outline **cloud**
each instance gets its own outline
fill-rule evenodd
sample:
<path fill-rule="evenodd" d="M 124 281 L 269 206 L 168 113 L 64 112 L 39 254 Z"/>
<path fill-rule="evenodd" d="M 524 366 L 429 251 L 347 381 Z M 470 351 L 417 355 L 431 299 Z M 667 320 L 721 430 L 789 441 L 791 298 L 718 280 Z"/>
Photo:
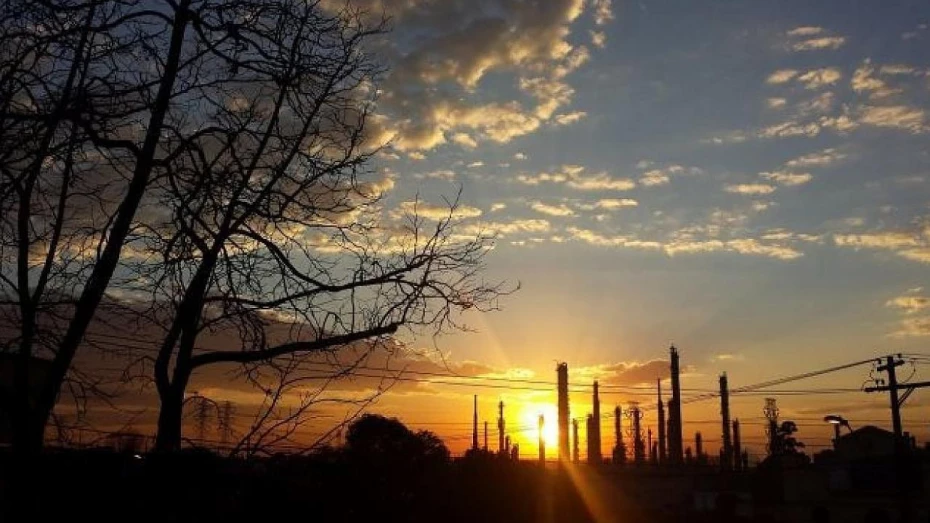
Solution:
<path fill-rule="evenodd" d="M 606 34 L 602 31 L 595 31 L 593 30 L 589 32 L 591 39 L 591 44 L 598 48 L 604 48 L 606 44 Z"/>
<path fill-rule="evenodd" d="M 670 180 L 669 176 L 661 170 L 656 169 L 645 172 L 639 180 L 640 184 L 648 187 L 668 184 Z"/>
<path fill-rule="evenodd" d="M 885 305 L 887 307 L 900 310 L 907 314 L 914 314 L 930 307 L 930 297 L 910 294 L 905 294 L 907 295 L 898 296 L 887 301 Z"/>
<path fill-rule="evenodd" d="M 436 205 L 420 201 L 404 201 L 399 204 L 398 208 L 394 213 L 396 217 L 405 214 L 415 215 L 427 219 L 437 221 L 451 218 L 456 219 L 474 218 L 481 215 L 482 211 L 478 208 L 466 205 L 458 205 L 454 209 L 447 205 Z"/>
<path fill-rule="evenodd" d="M 493 212 L 499 211 L 504 209 L 508 206 L 504 203 L 493 203 L 490 207 L 490 211 Z"/>
<path fill-rule="evenodd" d="M 499 221 L 473 223 L 468 226 L 463 228 L 463 233 L 469 236 L 473 236 L 477 234 L 486 234 L 498 236 L 503 236 L 521 233 L 542 233 L 550 231 L 551 225 L 547 220 L 541 219 L 519 219 L 507 222 Z"/>
<path fill-rule="evenodd" d="M 797 37 L 812 36 L 820 34 L 825 31 L 822 27 L 814 26 L 800 26 L 793 29 L 789 30 L 786 34 L 791 37 Z"/>
<path fill-rule="evenodd" d="M 383 15 L 390 18 L 394 29 L 383 40 L 384 44 L 375 50 L 386 58 L 389 73 L 379 87 L 376 125 L 371 130 L 378 143 L 388 142 L 399 151 L 428 150 L 451 140 L 471 148 L 471 142 L 458 135 L 465 132 L 476 144 L 486 140 L 501 143 L 535 132 L 573 98 L 574 91 L 566 78 L 588 60 L 589 52 L 585 46 L 572 43 L 576 20 L 587 10 L 604 23 L 612 17 L 609 2 L 601 1 L 593 5 L 583 0 L 551 0 L 543 4 L 494 0 L 484 2 L 351 0 L 352 7 L 358 8 L 375 22 Z M 478 87 L 490 73 L 518 85 L 518 93 L 505 89 L 477 92 Z M 324 8 L 337 12 L 345 6 L 340 0 L 323 0 Z"/>
<path fill-rule="evenodd" d="M 769 194 L 777 190 L 774 186 L 766 184 L 756 183 L 752 183 L 748 184 L 729 184 L 724 186 L 724 191 L 731 193 L 739 194 L 758 195 Z"/>
<path fill-rule="evenodd" d="M 766 100 L 767 107 L 771 109 L 776 109 L 781 108 L 786 106 L 787 102 L 786 98 L 776 97 L 771 97 Z"/>
<path fill-rule="evenodd" d="M 861 123 L 880 127 L 900 129 L 916 134 L 927 131 L 925 123 L 925 113 L 923 109 L 908 106 L 898 105 L 893 106 L 864 106 L 861 111 L 860 118 Z"/>
<path fill-rule="evenodd" d="M 891 333 L 891 337 L 917 337 L 930 336 L 930 317 L 912 317 L 910 318 L 904 318 L 898 322 L 898 330 Z"/>
<path fill-rule="evenodd" d="M 578 207 L 584 210 L 595 210 L 599 209 L 604 210 L 617 210 L 619 209 L 638 206 L 638 202 L 636 200 L 627 198 L 619 199 L 607 198 L 609 199 L 601 199 L 591 204 L 582 204 Z"/>
<path fill-rule="evenodd" d="M 455 143 L 469 149 L 473 149 L 477 147 L 477 142 L 467 133 L 460 132 L 452 134 L 451 140 Z"/>
<path fill-rule="evenodd" d="M 823 167 L 831 165 L 844 159 L 848 156 L 834 148 L 828 148 L 817 152 L 806 154 L 788 161 L 785 165 L 793 168 L 816 167 Z"/>
<path fill-rule="evenodd" d="M 576 111 L 574 112 L 555 115 L 554 120 L 556 124 L 561 125 L 568 125 L 579 121 L 588 115 L 583 111 Z"/>
<path fill-rule="evenodd" d="M 592 230 L 573 227 L 565 229 L 573 239 L 600 247 L 622 247 L 638 249 L 663 251 L 667 256 L 673 256 L 681 254 L 693 254 L 719 252 L 727 252 L 747 255 L 767 257 L 782 260 L 791 260 L 801 257 L 803 253 L 783 243 L 777 242 L 764 242 L 751 238 L 736 238 L 728 240 L 712 239 L 694 239 L 687 235 L 683 235 L 665 242 L 650 240 L 643 240 L 630 236 L 619 235 L 611 236 L 602 234 Z"/>
<path fill-rule="evenodd" d="M 475 162 L 471 162 L 466 166 L 469 168 L 479 168 L 484 166 L 485 165 L 483 161 L 473 161 Z"/>
<path fill-rule="evenodd" d="M 653 360 L 644 362 L 624 362 L 576 367 L 569 367 L 569 382 L 587 384 L 597 380 L 601 386 L 628 386 L 645 385 L 654 386 L 658 378 L 664 380 L 670 378 L 670 363 L 666 360 Z"/>
<path fill-rule="evenodd" d="M 574 189 L 587 191 L 600 190 L 609 190 L 626 191 L 634 188 L 636 184 L 633 180 L 626 178 L 614 179 L 605 172 L 587 174 L 584 167 L 575 165 L 563 165 L 558 172 L 542 172 L 535 175 L 522 174 L 517 176 L 516 181 L 528 185 L 538 185 L 544 183 L 560 183 Z"/>
<path fill-rule="evenodd" d="M 834 241 L 837 246 L 857 248 L 884 249 L 896 250 L 899 249 L 919 246 L 920 242 L 915 234 L 903 232 L 892 232 L 882 232 L 858 234 L 835 234 L 833 237 Z"/>
<path fill-rule="evenodd" d="M 846 43 L 846 37 L 836 36 L 838 37 L 826 37 L 814 38 L 792 43 L 792 49 L 796 51 L 803 51 L 829 49 L 837 49 Z"/>
<path fill-rule="evenodd" d="M 608 173 L 602 172 L 587 176 L 578 176 L 568 181 L 567 185 L 575 189 L 584 190 L 607 190 L 626 191 L 635 188 L 636 184 L 633 180 L 626 178 L 615 179 L 606 174 Z"/>
<path fill-rule="evenodd" d="M 565 204 L 553 205 L 538 202 L 532 202 L 530 206 L 535 211 L 552 216 L 563 217 L 574 216 L 575 212 Z"/>
<path fill-rule="evenodd" d="M 456 175 L 454 171 L 447 169 L 441 169 L 439 170 L 431 171 L 423 173 L 418 173 L 414 175 L 415 178 L 420 179 L 428 178 L 429 179 L 438 179 L 450 181 L 454 179 Z"/>
<path fill-rule="evenodd" d="M 846 43 L 846 38 L 841 36 L 833 36 L 825 35 L 824 28 L 816 26 L 801 26 L 790 30 L 785 34 L 789 37 L 791 49 L 795 51 L 808 51 L 828 49 L 837 49 Z"/>
<path fill-rule="evenodd" d="M 834 84 L 842 78 L 842 73 L 837 67 L 828 67 L 805 72 L 797 76 L 797 80 L 805 85 L 805 88 L 811 90 L 817 89 Z"/>
<path fill-rule="evenodd" d="M 606 24 L 614 18 L 612 10 L 611 0 L 593 0 L 594 14 L 594 19 L 595 25 L 601 26 Z"/>
<path fill-rule="evenodd" d="M 767 172 L 759 173 L 762 177 L 773 181 L 781 185 L 788 186 L 794 186 L 806 184 L 812 179 L 812 175 L 808 173 L 797 173 L 782 171 L 776 171 L 772 172 Z"/>
<path fill-rule="evenodd" d="M 868 59 L 863 64 L 856 69 L 851 80 L 851 87 L 858 93 L 867 93 L 870 99 L 875 99 L 884 98 L 895 94 L 902 93 L 901 89 L 892 88 L 883 80 L 875 76 L 875 69 Z"/>
<path fill-rule="evenodd" d="M 775 85 L 787 83 L 796 77 L 799 73 L 799 71 L 792 69 L 781 69 L 783 70 L 778 70 L 770 74 L 766 79 L 766 83 Z"/>
<path fill-rule="evenodd" d="M 523 160 L 527 159 L 527 157 L 524 153 L 520 152 L 518 152 L 514 154 L 514 159 L 517 160 Z"/>

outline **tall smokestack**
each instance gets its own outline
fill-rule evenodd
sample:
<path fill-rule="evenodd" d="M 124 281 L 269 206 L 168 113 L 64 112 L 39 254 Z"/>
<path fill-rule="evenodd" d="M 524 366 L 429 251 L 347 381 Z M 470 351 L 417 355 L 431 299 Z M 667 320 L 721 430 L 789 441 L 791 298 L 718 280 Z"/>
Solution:
<path fill-rule="evenodd" d="M 696 459 L 699 463 L 702 462 L 704 454 L 703 453 L 703 444 L 702 435 L 700 431 L 695 433 L 695 441 Z"/>
<path fill-rule="evenodd" d="M 615 445 L 613 451 L 613 460 L 614 464 L 621 465 L 626 462 L 626 450 L 622 434 L 622 412 L 621 407 L 616 406 L 614 410 L 615 430 Z"/>
<path fill-rule="evenodd" d="M 573 430 L 573 462 L 577 463 L 579 460 L 579 448 L 578 433 L 579 435 L 578 426 L 578 419 L 572 420 Z"/>
<path fill-rule="evenodd" d="M 670 348 L 670 364 L 672 393 L 672 397 L 669 403 L 669 428 L 668 441 L 670 460 L 674 463 L 678 464 L 682 463 L 684 459 L 683 452 L 683 440 L 681 406 L 680 373 L 679 356 L 677 348 L 676 349 L 673 344 Z"/>
<path fill-rule="evenodd" d="M 592 414 L 588 414 L 586 420 L 587 451 L 587 460 L 589 464 L 596 464 L 597 462 L 594 449 L 594 422 Z"/>
<path fill-rule="evenodd" d="M 721 406 L 722 440 L 721 467 L 725 470 L 731 469 L 733 456 L 733 450 L 731 445 L 730 420 L 728 385 L 727 375 L 724 373 L 719 376 L 719 382 Z"/>
<path fill-rule="evenodd" d="M 484 444 L 483 448 L 486 452 L 488 449 L 488 422 L 484 420 Z"/>
<path fill-rule="evenodd" d="M 599 394 L 599 386 L 596 380 L 593 385 L 592 419 L 592 441 L 594 462 L 599 463 L 602 461 L 601 445 L 601 433 L 600 428 L 601 424 Z"/>
<path fill-rule="evenodd" d="M 735 468 L 738 471 L 742 470 L 742 453 L 740 437 L 740 424 L 738 418 L 733 420 L 732 424 L 733 438 L 733 453 Z"/>
<path fill-rule="evenodd" d="M 666 420 L 664 403 L 662 397 L 661 382 L 661 378 L 657 378 L 657 388 L 658 434 L 658 461 L 663 463 L 667 460 L 666 443 Z"/>
<path fill-rule="evenodd" d="M 477 399 L 477 395 L 474 395 L 473 412 L 473 434 L 472 449 L 476 451 L 479 447 L 478 430 L 478 414 Z"/>
<path fill-rule="evenodd" d="M 540 465 L 545 465 L 545 452 L 544 427 L 544 417 L 541 413 L 538 418 L 538 439 L 539 459 Z"/>
<path fill-rule="evenodd" d="M 559 445 L 559 461 L 569 461 L 569 420 L 570 416 L 568 390 L 568 368 L 565 362 L 557 364 L 558 400 L 558 423 Z"/>
<path fill-rule="evenodd" d="M 504 404 L 502 400 L 499 403 L 499 416 L 498 420 L 499 438 L 499 453 L 503 454 L 506 458 L 506 454 L 509 449 L 505 446 L 505 424 L 503 411 L 504 409 Z"/>
<path fill-rule="evenodd" d="M 642 464 L 645 458 L 645 446 L 641 429 L 641 424 L 642 414 L 637 404 L 634 404 L 630 409 L 630 413 L 633 425 L 634 445 L 634 460 L 637 465 Z"/>

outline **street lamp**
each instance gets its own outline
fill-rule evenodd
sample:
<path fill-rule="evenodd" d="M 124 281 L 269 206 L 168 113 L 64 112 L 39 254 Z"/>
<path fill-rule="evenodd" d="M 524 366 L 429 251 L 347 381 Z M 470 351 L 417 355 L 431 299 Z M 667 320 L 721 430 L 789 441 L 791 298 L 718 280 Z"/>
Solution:
<path fill-rule="evenodd" d="M 840 427 L 845 426 L 851 432 L 852 430 L 849 424 L 848 420 L 839 415 L 828 415 L 823 418 L 825 422 L 833 425 L 834 429 L 834 448 L 836 449 L 840 435 Z"/>

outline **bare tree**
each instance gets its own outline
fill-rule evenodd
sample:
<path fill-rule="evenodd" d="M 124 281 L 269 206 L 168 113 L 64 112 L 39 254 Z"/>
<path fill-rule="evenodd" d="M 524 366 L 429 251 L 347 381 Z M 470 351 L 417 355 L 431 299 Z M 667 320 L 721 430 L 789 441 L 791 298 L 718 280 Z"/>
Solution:
<path fill-rule="evenodd" d="M 448 215 L 432 223 L 417 215 L 416 208 L 389 224 L 380 219 L 380 191 L 366 168 L 373 152 L 366 144 L 366 124 L 381 67 L 364 52 L 364 41 L 382 31 L 382 26 L 367 27 L 359 13 L 346 9 L 333 14 L 302 0 L 280 0 L 263 2 L 224 2 L 192 15 L 192 29 L 203 52 L 196 74 L 203 87 L 187 95 L 200 112 L 193 122 L 190 113 L 168 120 L 170 150 L 179 151 L 164 162 L 165 176 L 159 179 L 153 219 L 137 239 L 140 252 L 158 253 L 158 263 L 141 260 L 133 266 L 152 293 L 150 319 L 161 321 L 166 332 L 153 368 L 161 405 L 156 447 L 165 451 L 180 446 L 183 398 L 193 371 L 212 364 L 239 364 L 254 373 L 256 363 L 268 364 L 294 354 L 335 353 L 352 343 L 394 336 L 400 328 L 427 326 L 440 330 L 455 326 L 454 312 L 473 307 L 493 307 L 502 287 L 486 284 L 478 278 L 489 240 L 479 235 L 467 239 L 456 233 L 457 202 L 450 202 Z M 204 331 L 237 331 L 239 343 L 219 350 L 196 351 L 198 338 Z"/>
<path fill-rule="evenodd" d="M 150 304 L 144 316 L 165 329 L 152 369 L 161 404 L 157 447 L 170 450 L 180 446 L 183 399 L 193 371 L 210 364 L 236 364 L 248 375 L 290 354 L 334 354 L 351 343 L 394 336 L 402 327 L 456 328 L 457 310 L 494 307 L 502 288 L 478 278 L 490 242 L 483 236 L 463 237 L 457 230 L 456 201 L 450 202 L 448 215 L 431 223 L 411 209 L 403 216 L 382 220 L 381 187 L 369 169 L 368 116 L 375 104 L 381 67 L 366 51 L 365 42 L 385 30 L 383 23 L 367 26 L 368 14 L 311 0 L 11 0 L 0 14 L 0 93 L 0 202 L 3 212 L 0 234 L 4 312 L 17 328 L 3 343 L 18 354 L 15 395 L 0 400 L 12 406 L 16 446 L 37 449 L 62 386 L 75 371 L 75 357 L 109 289 Z M 199 335 L 231 330 L 239 334 L 234 345 L 210 352 L 195 351 Z M 30 371 L 30 360 L 39 354 L 52 361 L 41 381 Z M 30 381 L 40 381 L 37 400 L 29 401 Z"/>
<path fill-rule="evenodd" d="M 3 348 L 16 354 L 14 386 L 8 396 L 0 399 L 11 416 L 14 447 L 31 452 L 42 446 L 44 430 L 84 334 L 106 292 L 151 173 L 160 124 L 173 81 L 170 67 L 157 76 L 125 73 L 125 64 L 133 62 L 132 49 L 149 37 L 137 29 L 163 15 L 135 8 L 134 2 L 94 0 L 10 0 L 0 12 L 0 209 L 0 298 L 5 321 Z M 130 135 L 128 128 L 147 124 L 144 139 Z M 157 89 L 160 93 L 154 104 L 144 94 Z M 39 369 L 33 365 L 36 356 L 50 361 Z"/>

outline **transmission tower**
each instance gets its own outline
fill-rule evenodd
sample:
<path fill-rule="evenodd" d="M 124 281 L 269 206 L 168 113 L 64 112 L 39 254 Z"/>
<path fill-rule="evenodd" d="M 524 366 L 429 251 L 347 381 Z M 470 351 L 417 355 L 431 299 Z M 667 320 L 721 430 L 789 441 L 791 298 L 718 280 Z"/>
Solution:
<path fill-rule="evenodd" d="M 780 452 L 778 441 L 778 418 L 779 412 L 775 398 L 765 398 L 765 406 L 763 410 L 764 415 L 768 421 L 766 432 L 769 439 L 768 451 L 769 455 L 774 455 Z"/>

